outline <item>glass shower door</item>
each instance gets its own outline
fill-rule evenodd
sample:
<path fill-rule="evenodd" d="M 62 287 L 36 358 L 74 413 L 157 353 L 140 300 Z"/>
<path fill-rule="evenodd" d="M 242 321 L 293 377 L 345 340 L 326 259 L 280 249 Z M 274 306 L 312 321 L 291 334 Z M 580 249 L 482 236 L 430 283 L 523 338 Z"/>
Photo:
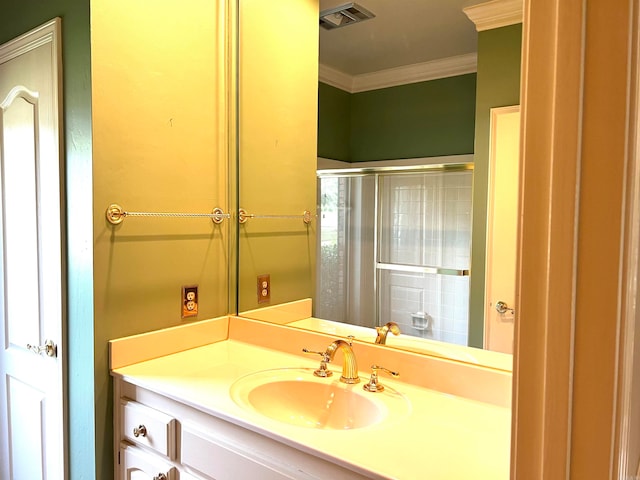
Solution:
<path fill-rule="evenodd" d="M 417 171 L 388 170 L 348 174 L 323 174 L 319 179 L 319 236 L 317 271 L 317 289 L 314 307 L 314 317 L 373 328 L 393 320 L 399 325 L 403 334 L 466 345 L 468 337 L 469 279 L 471 236 L 471 198 L 472 170 L 466 164 L 453 167 L 438 166 Z"/>
<path fill-rule="evenodd" d="M 398 323 L 403 333 L 411 335 L 465 345 L 468 339 L 469 279 L 471 236 L 471 195 L 472 171 L 444 171 L 403 174 L 379 174 L 377 256 L 378 285 L 377 290 L 380 325 L 392 320 Z"/>
<path fill-rule="evenodd" d="M 332 176 L 320 178 L 318 191 L 320 208 L 319 223 L 319 241 L 317 269 L 317 291 L 314 309 L 316 317 L 367 327 L 375 327 L 376 320 L 374 248 L 375 228 L 375 175 L 363 175 L 361 176 Z"/>

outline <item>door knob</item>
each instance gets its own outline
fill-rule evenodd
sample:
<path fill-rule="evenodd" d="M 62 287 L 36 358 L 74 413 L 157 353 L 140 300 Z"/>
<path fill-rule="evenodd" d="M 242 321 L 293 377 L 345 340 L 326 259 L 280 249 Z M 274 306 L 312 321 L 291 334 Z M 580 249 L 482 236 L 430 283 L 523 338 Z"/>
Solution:
<path fill-rule="evenodd" d="M 495 308 L 498 313 L 503 314 L 509 312 L 513 314 L 515 313 L 515 310 L 507 305 L 507 303 L 503 301 L 499 301 L 495 304 Z"/>
<path fill-rule="evenodd" d="M 57 347 L 52 340 L 46 340 L 44 345 L 39 346 L 35 345 L 27 344 L 27 349 L 37 354 L 46 353 L 47 356 L 52 357 L 57 357 Z"/>

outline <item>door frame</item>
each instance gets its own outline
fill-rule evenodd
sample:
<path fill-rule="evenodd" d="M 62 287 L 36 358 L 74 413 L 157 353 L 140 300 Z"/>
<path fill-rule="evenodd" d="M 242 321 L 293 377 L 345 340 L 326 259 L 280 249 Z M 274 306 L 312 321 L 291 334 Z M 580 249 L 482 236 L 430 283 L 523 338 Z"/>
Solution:
<path fill-rule="evenodd" d="M 639 333 L 635 332 L 638 269 L 638 236 L 639 188 L 635 179 L 638 173 L 637 106 L 639 79 L 636 66 L 638 59 L 638 0 L 614 0 L 606 2 L 547 0 L 524 0 L 522 87 L 521 193 L 517 301 L 519 312 L 515 339 L 511 477 L 532 479 L 595 478 L 635 478 L 639 449 L 631 441 L 629 431 L 638 431 L 638 417 L 632 413 L 631 379 L 638 379 L 639 354 L 630 349 Z"/>

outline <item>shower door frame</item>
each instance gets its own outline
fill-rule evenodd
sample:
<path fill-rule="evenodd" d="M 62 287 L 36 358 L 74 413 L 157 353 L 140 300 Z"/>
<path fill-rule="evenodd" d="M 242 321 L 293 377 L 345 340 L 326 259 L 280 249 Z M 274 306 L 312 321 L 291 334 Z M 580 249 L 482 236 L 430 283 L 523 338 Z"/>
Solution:
<path fill-rule="evenodd" d="M 319 184 L 322 178 L 335 177 L 355 177 L 374 176 L 374 224 L 372 269 L 374 273 L 373 280 L 374 315 L 373 327 L 381 325 L 380 314 L 380 306 L 379 277 L 382 270 L 398 270 L 416 273 L 426 273 L 442 275 L 470 276 L 470 268 L 464 269 L 455 269 L 438 266 L 422 266 L 393 264 L 380 261 L 379 242 L 379 232 L 380 212 L 379 208 L 380 182 L 382 176 L 392 174 L 409 174 L 433 172 L 460 172 L 469 171 L 473 172 L 475 165 L 471 162 L 457 162 L 453 163 L 443 163 L 403 166 L 389 166 L 353 168 L 328 169 L 318 170 L 317 174 Z M 322 241 L 319 231 L 318 234 L 318 242 Z M 318 195 L 321 196 L 321 189 L 318 187 Z M 470 240 L 469 248 L 471 252 L 471 240 Z M 471 321 L 470 313 L 468 323 Z M 319 246 L 318 252 L 322 251 Z M 318 266 L 318 276 L 320 271 Z"/>

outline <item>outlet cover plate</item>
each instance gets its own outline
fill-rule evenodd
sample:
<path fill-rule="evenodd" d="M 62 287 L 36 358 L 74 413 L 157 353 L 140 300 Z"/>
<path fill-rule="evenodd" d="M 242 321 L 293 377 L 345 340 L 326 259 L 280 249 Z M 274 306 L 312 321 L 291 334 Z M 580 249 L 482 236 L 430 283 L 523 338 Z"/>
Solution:
<path fill-rule="evenodd" d="M 181 318 L 185 318 L 194 317 L 198 315 L 198 304 L 199 300 L 198 295 L 198 285 L 190 285 L 188 286 L 183 286 L 181 300 L 182 298 L 182 309 Z"/>
<path fill-rule="evenodd" d="M 271 291 L 270 276 L 269 274 L 266 274 L 257 276 L 257 298 L 258 304 L 270 302 L 270 295 Z"/>

